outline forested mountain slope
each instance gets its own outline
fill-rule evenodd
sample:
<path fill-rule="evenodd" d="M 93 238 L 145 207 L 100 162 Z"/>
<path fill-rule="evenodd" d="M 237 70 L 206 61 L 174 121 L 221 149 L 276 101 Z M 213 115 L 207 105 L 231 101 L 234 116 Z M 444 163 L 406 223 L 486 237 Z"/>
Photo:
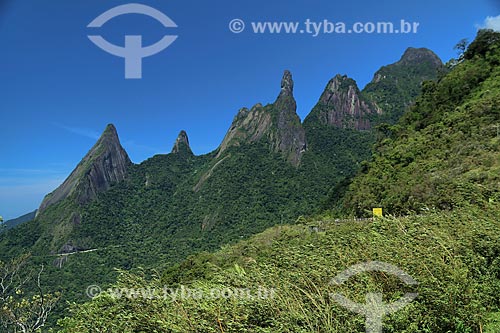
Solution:
<path fill-rule="evenodd" d="M 384 127 L 387 137 L 377 144 L 372 162 L 364 166 L 361 175 L 355 178 L 344 201 L 345 208 L 359 215 L 374 207 L 384 207 L 389 214 L 405 214 L 413 211 L 420 212 L 424 209 L 451 209 L 465 204 L 484 205 L 490 202 L 499 200 L 500 178 L 500 40 L 499 33 L 483 29 L 465 53 L 461 62 L 456 65 L 450 73 L 436 82 L 426 82 L 423 88 L 423 94 L 417 99 L 416 103 L 397 125 Z"/>

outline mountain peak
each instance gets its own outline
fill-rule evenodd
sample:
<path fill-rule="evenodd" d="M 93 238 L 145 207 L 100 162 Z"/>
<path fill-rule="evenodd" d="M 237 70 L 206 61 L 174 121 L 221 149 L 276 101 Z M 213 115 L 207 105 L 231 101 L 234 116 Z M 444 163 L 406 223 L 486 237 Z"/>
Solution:
<path fill-rule="evenodd" d="M 381 67 L 375 74 L 371 82 L 364 88 L 363 93 L 383 110 L 383 122 L 395 124 L 420 93 L 422 82 L 429 80 L 435 80 L 444 69 L 444 65 L 439 57 L 429 49 L 408 47 L 398 62 Z"/>
<path fill-rule="evenodd" d="M 285 70 L 281 81 L 281 88 L 280 93 L 276 101 L 272 104 L 263 106 L 259 103 L 250 109 L 244 108 L 240 109 L 224 139 L 219 148 L 217 157 L 220 157 L 229 146 L 238 146 L 244 143 L 251 143 L 264 139 L 270 146 L 272 151 L 282 154 L 289 162 L 295 166 L 299 164 L 302 155 L 306 148 L 305 133 L 300 120 L 296 112 L 296 103 L 293 97 L 293 87 L 294 83 L 290 71 Z"/>
<path fill-rule="evenodd" d="M 175 142 L 171 152 L 175 154 L 180 153 L 186 152 L 190 154 L 193 154 L 189 144 L 189 140 L 186 131 L 182 130 L 181 130 Z"/>
<path fill-rule="evenodd" d="M 289 70 L 285 70 L 281 81 L 281 87 L 280 96 L 293 96 L 293 91 L 294 83 L 291 72 Z"/>
<path fill-rule="evenodd" d="M 355 80 L 352 79 L 345 75 L 338 74 L 329 81 L 317 104 L 306 120 L 309 124 L 314 119 L 321 124 L 341 128 L 347 128 L 359 130 L 365 130 L 370 129 L 371 125 L 369 118 L 373 114 L 381 112 L 376 106 L 362 96 Z"/>
<path fill-rule="evenodd" d="M 352 79 L 345 75 L 338 74 L 329 81 L 323 93 L 320 98 L 320 101 L 324 103 L 329 103 L 334 98 L 335 94 L 343 90 L 347 90 L 351 89 L 358 93 L 359 93 L 359 89 L 356 82 Z"/>
<path fill-rule="evenodd" d="M 37 215 L 41 213 L 50 206 L 59 202 L 75 194 L 76 203 L 82 204 L 87 203 L 97 196 L 98 193 L 105 191 L 114 183 L 120 182 L 125 179 L 128 167 L 132 164 L 126 152 L 121 145 L 115 126 L 109 123 L 97 142 L 89 151 L 65 181 L 54 191 L 46 196 L 42 202 L 38 211 Z"/>
<path fill-rule="evenodd" d="M 418 48 L 408 47 L 404 53 L 398 63 L 404 65 L 412 65 L 419 64 L 425 62 L 430 62 L 434 67 L 439 67 L 443 65 L 441 59 L 432 51 L 426 48 Z"/>
<path fill-rule="evenodd" d="M 117 127 L 113 126 L 115 125 L 110 123 L 110 124 L 107 125 L 101 136 L 111 137 L 116 138 L 118 138 L 118 136 L 116 128 Z"/>
<path fill-rule="evenodd" d="M 107 146 L 108 145 L 113 145 L 120 142 L 117 132 L 116 127 L 112 124 L 108 124 L 96 143 L 95 146 L 99 146 L 103 145 Z"/>

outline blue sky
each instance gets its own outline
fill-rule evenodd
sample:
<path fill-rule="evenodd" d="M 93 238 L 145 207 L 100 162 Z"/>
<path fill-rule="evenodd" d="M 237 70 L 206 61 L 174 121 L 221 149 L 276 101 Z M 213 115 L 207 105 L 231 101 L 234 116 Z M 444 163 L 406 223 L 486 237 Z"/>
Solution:
<path fill-rule="evenodd" d="M 299 116 L 303 119 L 315 104 L 329 79 L 338 73 L 352 76 L 362 88 L 380 66 L 397 61 L 407 47 L 429 47 L 445 61 L 456 55 L 453 46 L 462 38 L 473 39 L 478 27 L 484 25 L 487 17 L 494 18 L 500 14 L 500 7 L 495 0 L 461 1 L 414 1 L 386 0 L 374 1 L 300 0 L 292 1 L 190 0 L 136 1 L 155 8 L 166 14 L 177 24 L 178 28 L 166 28 L 157 21 L 144 15 L 122 15 L 111 20 L 100 28 L 86 28 L 91 21 L 106 10 L 130 2 L 94 0 L 77 1 L 57 0 L 0 0 L 0 87 L 0 215 L 9 220 L 37 208 L 44 195 L 59 185 L 95 142 L 107 123 L 115 123 L 123 145 L 134 162 L 138 163 L 156 154 L 169 152 L 179 131 L 187 130 L 195 154 L 207 153 L 218 146 L 238 109 L 258 102 L 271 103 L 277 97 L 282 71 L 287 68 L 293 72 Z M 303 22 L 307 19 L 345 23 L 388 21 L 399 23 L 401 19 L 420 23 L 417 34 L 323 34 L 316 37 L 306 34 L 253 34 L 250 22 L 274 21 Z M 99 34 L 112 43 L 123 46 L 125 35 L 143 35 L 143 45 L 154 44 L 166 34 L 178 35 L 178 39 L 167 49 L 156 55 L 143 59 L 143 78 L 139 80 L 124 80 L 124 59 L 110 55 L 94 45 L 86 37 L 90 34 Z M 246 30 L 239 34 L 231 33 L 228 23 L 236 17 L 246 22 Z M 490 19 L 487 24 L 498 25 L 498 19 Z"/>

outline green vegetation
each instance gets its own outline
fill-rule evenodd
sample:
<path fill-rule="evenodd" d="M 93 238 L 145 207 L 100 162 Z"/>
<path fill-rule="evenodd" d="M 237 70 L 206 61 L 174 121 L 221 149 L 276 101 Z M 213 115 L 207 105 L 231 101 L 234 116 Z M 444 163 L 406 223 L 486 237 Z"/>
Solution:
<path fill-rule="evenodd" d="M 286 160 L 290 157 L 273 151 L 275 140 L 264 139 L 230 146 L 216 159 L 217 152 L 196 157 L 184 146 L 176 154 L 159 155 L 129 169 L 127 178 L 85 205 L 77 204 L 71 197 L 50 206 L 37 219 L 0 234 L 0 259 L 8 263 L 28 249 L 35 253 L 28 268 L 44 266 L 44 288 L 64 293 L 48 325 L 61 333 L 84 332 L 363 332 L 366 319 L 338 305 L 329 294 L 341 293 L 353 301 L 364 303 L 367 292 L 383 291 L 385 302 L 394 302 L 406 292 L 418 292 L 418 298 L 405 308 L 384 318 L 384 332 L 435 332 L 452 333 L 497 332 L 499 327 L 500 257 L 500 195 L 498 189 L 500 173 L 500 111 L 500 34 L 482 30 L 460 59 L 436 82 L 428 81 L 422 84 L 423 94 L 397 124 L 392 125 L 421 89 L 415 77 L 427 73 L 439 63 L 424 62 L 403 74 L 404 62 L 420 54 L 413 49 L 396 65 L 381 69 L 379 78 L 365 89 L 364 98 L 372 98 L 389 110 L 376 132 L 334 128 L 322 124 L 313 117 L 303 123 L 309 145 L 298 167 Z M 332 285 L 331 279 L 352 265 L 369 261 L 388 262 L 409 273 L 419 285 L 408 287 L 395 277 L 374 272 L 353 277 L 342 286 Z M 346 218 L 368 214 L 377 206 L 395 216 L 362 221 Z M 89 285 L 98 285 L 108 291 L 90 301 L 84 292 Z M 287 96 L 279 107 L 292 107 L 293 98 Z M 221 297 L 220 292 L 232 290 L 240 297 Z M 16 305 L 3 303 L 2 311 L 7 312 Z M 66 300 L 73 302 L 68 313 Z M 400 74 L 407 79 L 394 80 Z"/>
<path fill-rule="evenodd" d="M 362 174 L 354 180 L 344 201 L 345 208 L 359 215 L 374 207 L 384 207 L 390 214 L 405 214 L 430 208 L 451 209 L 468 204 L 483 206 L 489 202 L 499 200 L 500 162 L 500 137 L 499 133 L 500 117 L 500 40 L 497 33 L 483 30 L 465 53 L 466 60 L 455 66 L 452 71 L 437 82 L 426 82 L 423 87 L 423 94 L 418 98 L 416 103 L 397 125 L 384 127 L 387 137 L 377 143 L 376 150 L 372 161 L 362 170 Z"/>
<path fill-rule="evenodd" d="M 69 199 L 49 207 L 37 220 L 23 224 L 0 236 L 1 257 L 10 258 L 20 255 L 28 248 L 35 254 L 32 265 L 45 264 L 46 289 L 62 292 L 63 297 L 50 321 L 65 315 L 65 301 L 86 301 L 85 290 L 88 285 L 97 284 L 106 287 L 117 279 L 116 269 L 134 270 L 140 267 L 147 269 L 165 269 L 200 251 L 215 251 L 223 245 L 238 242 L 275 225 L 293 223 L 299 216 L 315 214 L 327 206 L 332 187 L 343 179 L 354 175 L 362 158 L 347 148 L 358 139 L 358 133 L 352 130 L 349 137 L 341 131 L 329 134 L 335 140 L 324 146 L 325 152 L 311 150 L 304 156 L 302 164 L 297 170 L 278 153 L 272 153 L 267 143 L 261 142 L 230 147 L 220 159 L 214 160 L 212 155 L 196 156 L 187 153 L 159 155 L 131 168 L 128 180 L 118 184 L 89 204 L 79 207 Z M 75 250 L 96 250 L 92 252 L 58 255 L 65 245 L 75 246 Z M 344 146 L 335 158 L 322 160 L 321 155 Z"/>
<path fill-rule="evenodd" d="M 418 281 L 418 298 L 404 309 L 384 319 L 384 332 L 467 332 L 494 331 L 498 325 L 500 275 L 498 258 L 500 253 L 498 191 L 498 136 L 496 126 L 500 92 L 498 74 L 500 59 L 497 34 L 486 30 L 471 44 L 462 61 L 436 83 L 425 82 L 422 96 L 397 126 L 382 125 L 379 129 L 380 136 L 372 162 L 363 164 L 361 174 L 355 178 L 342 202 L 346 210 L 359 214 L 374 206 L 380 206 L 391 213 L 404 214 L 426 210 L 426 215 L 377 219 L 371 222 L 339 223 L 329 214 L 294 225 L 274 227 L 252 238 L 212 254 L 199 254 L 157 275 L 121 273 L 114 292 L 132 288 L 142 293 L 146 290 L 162 290 L 165 286 L 205 292 L 227 288 L 274 289 L 274 298 L 239 297 L 226 299 L 198 298 L 128 297 L 118 298 L 105 294 L 84 305 L 73 305 L 71 316 L 61 321 L 62 332 L 91 332 L 96 326 L 102 331 L 213 332 L 358 332 L 364 330 L 364 319 L 339 306 L 330 298 L 330 294 L 339 290 L 351 299 L 362 303 L 367 292 L 375 290 L 384 291 L 387 303 L 395 300 L 410 289 L 393 277 L 376 273 L 357 276 L 341 287 L 330 285 L 330 279 L 353 264 L 374 260 L 389 262 L 406 271 Z M 329 152 L 349 147 L 349 135 L 333 138 L 338 132 L 317 131 L 327 134 L 312 136 L 308 160 L 318 169 L 314 156 L 322 149 Z M 348 184 L 339 180 L 332 197 L 338 199 L 340 190 Z M 305 155 L 304 169 L 309 166 Z"/>
<path fill-rule="evenodd" d="M 41 276 L 43 272 L 43 266 L 36 271 L 31 271 L 28 265 L 28 261 L 29 255 L 25 255 L 7 262 L 0 262 L 0 327 L 3 332 L 20 332 L 31 333 L 38 332 L 44 326 L 48 316 L 59 299 L 59 295 L 45 294 L 42 289 L 41 280 Z"/>
<path fill-rule="evenodd" d="M 20 224 L 33 220 L 35 216 L 36 212 L 36 211 L 29 213 L 14 219 L 6 221 L 3 221 L 1 215 L 0 218 L 0 232 L 1 232 L 5 229 L 10 229 L 15 227 Z"/>
<path fill-rule="evenodd" d="M 71 317 L 61 321 L 62 332 L 283 332 L 364 332 L 364 319 L 337 304 L 328 294 L 341 293 L 356 302 L 363 303 L 366 292 L 375 290 L 384 291 L 386 302 L 392 302 L 400 298 L 404 292 L 416 292 L 420 295 L 413 303 L 384 319 L 384 332 L 478 332 L 486 323 L 488 311 L 498 311 L 500 284 L 499 258 L 500 244 L 500 206 L 491 203 L 485 209 L 469 207 L 449 213 L 432 212 L 426 216 L 379 219 L 374 221 L 338 223 L 328 215 L 302 224 L 273 227 L 258 235 L 212 254 L 206 253 L 191 257 L 184 262 L 162 273 L 152 276 L 122 272 L 112 294 L 104 294 L 83 305 L 73 305 Z M 412 287 L 404 286 L 397 278 L 377 273 L 367 273 L 351 278 L 344 286 L 331 285 L 330 280 L 351 265 L 370 260 L 389 262 L 401 268 L 417 280 L 418 286 Z M 254 297 L 218 297 L 214 291 L 237 292 L 248 287 Z M 172 293 L 163 294 L 164 286 L 179 291 L 175 300 Z M 311 232 L 310 225 L 321 226 L 321 232 Z M 134 288 L 131 295 L 125 296 L 126 288 Z M 186 293 L 181 295 L 182 285 Z"/>
<path fill-rule="evenodd" d="M 376 121 L 380 123 L 385 123 L 392 124 L 396 123 L 409 107 L 421 93 L 421 86 L 424 81 L 433 80 L 437 79 L 439 75 L 443 75 L 446 71 L 438 57 L 431 51 L 427 49 L 419 49 L 409 48 L 403 56 L 400 61 L 394 64 L 382 67 L 375 75 L 373 80 L 363 89 L 362 94 L 375 103 L 385 112 Z"/>

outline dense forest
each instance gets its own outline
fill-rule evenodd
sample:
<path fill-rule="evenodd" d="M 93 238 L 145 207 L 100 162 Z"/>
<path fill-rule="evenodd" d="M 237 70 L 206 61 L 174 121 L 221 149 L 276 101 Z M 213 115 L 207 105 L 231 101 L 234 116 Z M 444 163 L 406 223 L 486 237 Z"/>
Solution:
<path fill-rule="evenodd" d="M 366 320 L 338 304 L 331 296 L 339 291 L 361 304 L 368 290 L 385 291 L 385 302 L 395 301 L 407 291 L 419 294 L 409 306 L 384 318 L 384 332 L 497 332 L 500 328 L 498 294 L 500 290 L 499 192 L 500 34 L 483 29 L 461 56 L 444 66 L 431 51 L 409 49 L 398 63 L 383 67 L 362 92 L 351 79 L 337 77 L 331 80 L 317 105 L 303 123 L 297 121 L 291 74 L 285 72 L 280 95 L 275 103 L 239 111 L 219 149 L 202 157 L 193 155 L 185 133 L 181 133 L 171 154 L 154 156 L 140 164 L 127 165 L 126 176 L 90 200 L 81 201 L 86 177 L 96 171 L 93 164 L 110 148 L 100 140 L 78 169 L 77 184 L 65 199 L 49 204 L 35 219 L 0 233 L 1 328 L 6 332 L 35 332 L 43 327 L 58 332 L 363 332 Z M 369 261 L 389 262 L 411 275 L 419 284 L 409 287 L 394 277 L 374 272 L 355 276 L 342 286 L 332 285 L 332 278 L 351 265 Z M 371 216 L 373 207 L 383 207 L 386 217 L 359 220 L 355 218 Z M 90 295 L 87 286 L 98 286 L 102 292 Z"/>

